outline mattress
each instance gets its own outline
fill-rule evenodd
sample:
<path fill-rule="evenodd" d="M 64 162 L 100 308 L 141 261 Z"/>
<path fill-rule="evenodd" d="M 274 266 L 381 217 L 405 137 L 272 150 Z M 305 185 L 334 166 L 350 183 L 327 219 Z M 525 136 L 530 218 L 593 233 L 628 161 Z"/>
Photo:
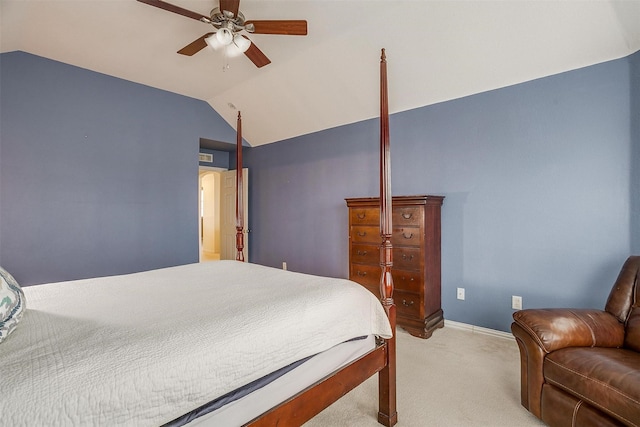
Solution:
<path fill-rule="evenodd" d="M 319 277 L 234 261 L 221 261 L 174 267 L 133 274 L 26 287 L 27 312 L 13 334 L 0 345 L 0 410 L 3 422 L 12 425 L 162 425 L 227 393 L 301 359 L 320 353 L 354 337 L 368 335 L 391 337 L 391 329 L 381 304 L 370 292 L 348 280 Z"/>
<path fill-rule="evenodd" d="M 368 336 L 361 339 L 347 341 L 323 352 L 305 359 L 299 363 L 295 363 L 292 369 L 283 368 L 284 372 L 280 373 L 273 379 L 270 375 L 258 381 L 255 389 L 243 394 L 240 398 L 210 410 L 208 404 L 205 409 L 184 416 L 167 426 L 174 426 L 183 425 L 203 427 L 236 426 L 242 426 L 282 402 L 288 399 L 365 354 L 376 347 L 375 336 Z"/>

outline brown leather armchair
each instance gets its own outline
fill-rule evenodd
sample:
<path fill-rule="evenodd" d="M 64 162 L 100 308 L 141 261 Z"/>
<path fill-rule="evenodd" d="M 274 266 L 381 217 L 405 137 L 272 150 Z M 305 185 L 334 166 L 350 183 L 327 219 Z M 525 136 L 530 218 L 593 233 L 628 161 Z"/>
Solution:
<path fill-rule="evenodd" d="M 528 309 L 515 312 L 511 328 L 519 347 L 521 363 L 521 402 L 524 407 L 547 424 L 554 427 L 623 426 L 640 427 L 640 294 L 640 256 L 631 256 L 625 262 L 608 298 L 604 310 L 590 309 Z"/>

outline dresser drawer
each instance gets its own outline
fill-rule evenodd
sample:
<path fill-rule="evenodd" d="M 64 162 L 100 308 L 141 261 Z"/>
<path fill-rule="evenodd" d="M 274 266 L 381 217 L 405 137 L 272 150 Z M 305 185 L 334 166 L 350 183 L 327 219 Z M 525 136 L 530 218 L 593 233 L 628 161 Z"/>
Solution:
<path fill-rule="evenodd" d="M 382 240 L 380 234 L 379 226 L 367 226 L 360 225 L 356 226 L 352 226 L 350 235 L 351 237 L 352 243 L 371 243 L 375 244 L 380 245 Z"/>
<path fill-rule="evenodd" d="M 394 269 L 417 272 L 421 271 L 421 253 L 420 248 L 406 247 L 393 247 L 393 265 L 392 270 Z M 351 244 L 351 262 L 354 263 L 380 266 L 380 245 L 358 244 Z"/>
<path fill-rule="evenodd" d="M 353 263 L 375 265 L 379 265 L 380 261 L 380 251 L 379 246 L 374 245 L 352 244 L 351 251 L 351 262 Z"/>
<path fill-rule="evenodd" d="M 371 289 L 379 289 L 382 270 L 379 265 L 353 264 L 350 267 L 350 274 L 349 279 L 358 283 Z M 395 290 L 399 291 L 403 291 L 420 294 L 423 286 L 421 279 L 421 272 L 396 270 L 392 268 L 392 276 Z"/>
<path fill-rule="evenodd" d="M 423 221 L 423 209 L 419 206 L 403 206 L 401 207 L 394 207 L 392 214 L 392 219 L 393 225 L 402 226 L 414 226 L 418 227 Z"/>
<path fill-rule="evenodd" d="M 356 264 L 352 264 L 350 267 L 350 280 L 354 281 L 360 284 L 369 288 L 375 289 L 379 287 L 380 280 L 381 276 L 381 267 L 378 265 Z"/>
<path fill-rule="evenodd" d="M 350 225 L 373 225 L 379 227 L 380 219 L 380 213 L 378 208 L 354 207 L 350 209 Z"/>
<path fill-rule="evenodd" d="M 392 245 L 407 246 L 421 246 L 423 239 L 422 240 L 423 233 L 421 228 L 417 227 L 395 227 L 394 225 L 391 241 Z"/>
<path fill-rule="evenodd" d="M 421 300 L 419 295 L 398 291 L 393 294 L 395 305 L 396 305 L 398 314 L 406 317 L 410 317 L 419 318 L 421 314 Z"/>
<path fill-rule="evenodd" d="M 407 246 L 415 246 L 417 247 L 421 245 L 423 234 L 420 227 L 393 227 L 391 239 L 392 245 Z M 353 243 L 370 243 L 381 244 L 382 238 L 380 234 L 380 230 L 378 225 L 374 226 L 369 226 L 360 225 L 356 226 L 352 226 L 350 234 Z"/>
<path fill-rule="evenodd" d="M 394 302 L 398 315 L 410 318 L 420 318 L 422 309 L 421 306 L 421 297 L 415 294 L 399 291 L 395 291 L 393 295 Z M 380 293 L 379 286 L 362 285 L 379 299 L 380 297 Z"/>
<path fill-rule="evenodd" d="M 421 252 L 420 248 L 408 247 L 393 247 L 393 268 L 396 268 L 400 270 L 417 271 L 421 271 Z"/>
<path fill-rule="evenodd" d="M 407 271 L 396 269 L 394 265 L 392 268 L 392 275 L 395 289 L 399 291 L 406 291 L 415 293 L 420 294 L 423 290 L 424 285 L 421 276 L 421 272 L 417 271 Z"/>

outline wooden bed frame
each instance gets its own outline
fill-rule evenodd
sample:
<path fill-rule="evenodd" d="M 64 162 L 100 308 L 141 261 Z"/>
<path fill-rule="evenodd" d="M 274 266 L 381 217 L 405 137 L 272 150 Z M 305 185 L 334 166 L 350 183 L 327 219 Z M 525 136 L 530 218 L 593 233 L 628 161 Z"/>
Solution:
<path fill-rule="evenodd" d="M 379 381 L 379 403 L 378 422 L 386 426 L 394 426 L 397 422 L 396 399 L 396 340 L 395 336 L 396 318 L 396 309 L 393 299 L 393 282 L 391 274 L 392 260 L 392 246 L 391 242 L 392 226 L 392 201 L 390 179 L 390 157 L 386 51 L 382 49 L 380 64 L 380 232 L 381 239 L 380 254 L 381 275 L 380 284 L 382 304 L 390 321 L 394 336 L 389 340 L 380 339 L 375 349 L 248 423 L 247 426 L 299 426 L 306 422 L 377 372 Z M 237 253 L 236 260 L 244 262 L 242 180 L 242 148 L 241 115 L 239 111 L 237 121 L 236 190 L 236 241 Z"/>

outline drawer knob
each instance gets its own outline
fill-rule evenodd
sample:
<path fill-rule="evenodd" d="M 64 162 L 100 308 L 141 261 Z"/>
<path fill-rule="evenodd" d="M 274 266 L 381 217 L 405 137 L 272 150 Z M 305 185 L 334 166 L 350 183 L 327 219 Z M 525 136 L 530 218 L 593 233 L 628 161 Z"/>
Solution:
<path fill-rule="evenodd" d="M 413 237 L 413 233 L 410 233 L 408 236 L 407 234 L 403 232 L 403 237 L 406 239 L 411 239 Z"/>
<path fill-rule="evenodd" d="M 413 300 L 408 302 L 404 299 L 403 298 L 402 303 L 403 305 L 407 307 L 411 306 L 415 303 L 414 302 Z"/>
<path fill-rule="evenodd" d="M 407 281 L 407 279 L 404 275 L 403 277 L 402 275 L 402 281 Z M 415 281 L 415 278 L 414 277 L 410 277 L 412 278 L 408 279 L 410 281 Z"/>
<path fill-rule="evenodd" d="M 365 237 L 367 233 L 365 232 L 358 231 L 357 234 L 357 235 L 361 237 Z"/>
<path fill-rule="evenodd" d="M 366 276 L 367 273 L 366 272 L 358 271 L 357 270 L 357 275 L 361 277 L 362 277 Z"/>
<path fill-rule="evenodd" d="M 408 220 L 409 219 L 412 217 L 412 213 L 407 213 L 403 212 L 402 215 L 403 218 Z"/>
<path fill-rule="evenodd" d="M 414 256 L 415 255 L 409 255 L 409 256 L 405 254 L 402 254 L 403 261 L 404 260 L 412 260 Z"/>
<path fill-rule="evenodd" d="M 357 213 L 357 214 L 358 219 L 362 219 L 361 220 L 365 218 L 366 214 L 363 212 L 361 213 Z"/>
<path fill-rule="evenodd" d="M 363 256 L 367 255 L 367 253 L 369 252 L 365 251 L 358 250 L 357 253 L 357 255 Z"/>

